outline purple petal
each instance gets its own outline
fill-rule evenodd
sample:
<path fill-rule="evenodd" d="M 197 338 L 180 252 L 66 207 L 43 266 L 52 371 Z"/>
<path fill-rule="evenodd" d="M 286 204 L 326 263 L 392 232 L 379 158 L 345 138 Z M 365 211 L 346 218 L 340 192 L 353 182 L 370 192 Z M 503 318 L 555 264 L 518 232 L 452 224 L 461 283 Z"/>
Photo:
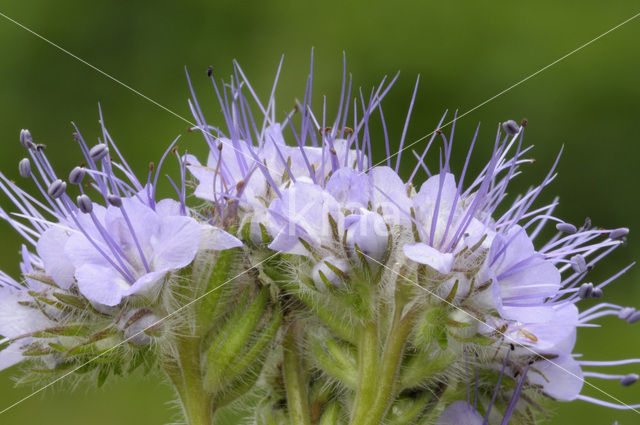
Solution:
<path fill-rule="evenodd" d="M 454 259 L 453 253 L 443 253 L 424 243 L 415 243 L 413 244 L 408 244 L 404 245 L 403 250 L 406 256 L 410 259 L 419 263 L 427 265 L 441 273 L 445 274 L 451 271 Z"/>
<path fill-rule="evenodd" d="M 54 281 L 57 285 L 64 289 L 68 289 L 74 282 L 74 267 L 65 253 L 65 246 L 69 238 L 68 232 L 58 227 L 52 227 L 43 233 L 37 243 L 36 250 L 43 262 L 45 271 Z"/>
<path fill-rule="evenodd" d="M 136 295 L 141 295 L 150 298 L 154 298 L 159 290 L 159 286 L 168 272 L 168 270 L 158 270 L 146 274 L 139 278 L 136 282 L 123 292 L 123 296 Z"/>
<path fill-rule="evenodd" d="M 114 269 L 108 265 L 90 264 L 86 264 L 78 267 L 75 274 L 78 283 L 78 287 L 81 294 L 91 301 L 108 306 L 113 306 L 118 305 L 126 294 L 130 287 L 129 283 Z"/>
<path fill-rule="evenodd" d="M 193 218 L 181 216 L 170 216 L 168 217 L 162 217 L 159 232 L 151 241 L 153 256 L 150 260 L 150 266 L 152 270 L 163 270 L 176 269 L 184 267 L 191 263 L 196 255 L 202 234 L 202 226 Z"/>
<path fill-rule="evenodd" d="M 21 348 L 28 341 L 22 340 L 11 343 L 7 348 L 0 351 L 0 370 L 6 369 L 20 362 L 24 359 Z"/>
<path fill-rule="evenodd" d="M 208 224 L 202 224 L 202 237 L 200 243 L 200 249 L 217 250 L 222 250 L 241 246 L 243 245 L 241 241 L 232 235 L 221 229 Z"/>
<path fill-rule="evenodd" d="M 565 355 L 548 361 L 545 360 L 534 363 L 529 371 L 528 378 L 531 383 L 541 385 L 544 393 L 558 400 L 569 401 L 575 400 L 580 393 L 584 383 L 584 379 L 582 371 L 578 363 L 569 355 Z"/>
<path fill-rule="evenodd" d="M 5 287 L 0 287 L 0 335 L 9 338 L 13 338 L 47 328 L 55 324 L 45 317 L 38 309 L 32 308 L 19 304 L 20 301 L 26 301 L 30 299 L 22 290 Z"/>

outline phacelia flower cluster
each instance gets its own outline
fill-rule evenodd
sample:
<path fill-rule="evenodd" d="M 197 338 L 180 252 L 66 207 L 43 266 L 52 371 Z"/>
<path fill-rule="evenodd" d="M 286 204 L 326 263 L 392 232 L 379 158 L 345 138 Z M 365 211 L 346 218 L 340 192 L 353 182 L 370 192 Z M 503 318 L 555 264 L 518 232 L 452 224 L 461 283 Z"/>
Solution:
<path fill-rule="evenodd" d="M 472 152 L 481 139 L 477 128 L 462 167 L 452 163 L 455 116 L 447 130 L 446 115 L 408 161 L 405 140 L 417 87 L 400 137 L 395 144 L 384 120 L 381 102 L 396 80 L 384 81 L 368 95 L 355 90 L 344 72 L 340 100 L 333 116 L 328 115 L 325 99 L 320 114 L 313 113 L 312 72 L 308 77 L 304 97 L 283 119 L 276 118 L 275 86 L 266 104 L 261 101 L 238 65 L 230 81 L 218 83 L 208 71 L 226 125 L 210 125 L 193 92 L 189 103 L 197 126 L 210 150 L 206 162 L 178 150 L 175 140 L 144 181 L 138 180 L 104 127 L 100 143 L 89 148 L 77 129 L 74 135 L 83 157 L 82 165 L 59 177 L 27 129 L 19 137 L 29 156 L 19 162 L 19 175 L 32 180 L 38 194 L 30 194 L 1 174 L 0 187 L 16 206 L 16 213 L 0 213 L 24 238 L 20 281 L 3 274 L 0 279 L 0 334 L 4 337 L 0 360 L 2 368 L 28 359 L 51 370 L 68 368 L 104 352 L 118 365 L 134 364 L 140 356 L 156 356 L 184 402 L 185 415 L 190 424 L 207 423 L 218 409 L 251 393 L 261 399 L 251 415 L 255 423 L 300 424 L 528 424 L 544 413 L 544 400 L 580 400 L 618 409 L 640 409 L 638 404 L 625 404 L 605 393 L 596 398 L 582 394 L 585 384 L 597 388 L 599 379 L 617 379 L 623 387 L 637 382 L 638 374 L 597 372 L 601 368 L 639 363 L 638 359 L 595 361 L 574 352 L 578 328 L 599 326 L 599 318 L 612 315 L 631 324 L 640 320 L 640 310 L 601 301 L 609 284 L 629 269 L 630 265 L 600 282 L 590 278 L 592 268 L 627 240 L 628 228 L 602 229 L 587 221 L 579 226 L 552 215 L 559 201 L 540 205 L 539 195 L 554 179 L 558 158 L 543 180 L 515 199 L 508 196 L 509 184 L 531 160 L 523 141 L 526 122 L 507 121 L 498 126 L 491 153 L 480 173 L 472 174 Z M 168 156 L 176 156 L 178 167 L 174 198 L 155 200 L 160 170 Z M 206 394 L 202 411 L 185 402 L 192 390 Z"/>

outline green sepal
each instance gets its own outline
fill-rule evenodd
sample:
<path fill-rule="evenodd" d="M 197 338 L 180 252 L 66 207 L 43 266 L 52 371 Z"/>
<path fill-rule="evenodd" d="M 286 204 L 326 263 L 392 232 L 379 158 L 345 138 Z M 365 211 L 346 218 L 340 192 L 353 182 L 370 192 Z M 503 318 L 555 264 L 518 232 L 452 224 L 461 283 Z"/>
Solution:
<path fill-rule="evenodd" d="M 414 423 L 426 409 L 430 403 L 431 399 L 431 393 L 428 391 L 424 391 L 424 393 L 418 397 L 402 397 L 395 401 L 386 418 L 385 425 L 408 425 Z"/>
<path fill-rule="evenodd" d="M 266 354 L 266 348 L 278 331 L 282 322 L 282 316 L 281 311 L 274 309 L 268 322 L 261 331 L 259 335 L 251 347 L 234 362 L 224 369 L 215 371 L 220 375 L 216 380 L 220 382 L 228 382 L 223 391 L 217 391 L 224 393 L 224 399 L 218 400 L 217 404 L 226 404 L 243 395 L 251 388 L 260 374 Z"/>
<path fill-rule="evenodd" d="M 215 263 L 202 290 L 202 292 L 199 296 L 206 294 L 197 304 L 197 316 L 196 320 L 199 333 L 204 334 L 208 331 L 210 327 L 222 312 L 221 301 L 227 291 L 227 284 L 232 273 L 234 263 L 238 255 L 242 255 L 240 249 L 233 248 L 219 251 L 215 259 Z"/>
<path fill-rule="evenodd" d="M 70 325 L 58 326 L 49 328 L 33 333 L 31 336 L 38 338 L 49 338 L 61 336 L 77 336 L 88 330 L 87 326 L 78 324 L 74 325 Z"/>
<path fill-rule="evenodd" d="M 338 343 L 332 338 L 328 336 L 325 338 L 313 337 L 311 344 L 311 353 L 319 368 L 333 378 L 339 381 L 347 387 L 353 389 L 357 388 L 358 373 L 354 358 L 353 352 L 348 352 L 346 347 Z"/>
<path fill-rule="evenodd" d="M 258 326 L 264 314 L 269 297 L 269 287 L 264 287 L 247 308 L 241 302 L 236 311 L 225 324 L 216 337 L 210 347 L 207 356 L 204 386 L 210 393 L 214 394 L 229 383 L 225 378 L 227 368 L 232 367 L 232 363 L 247 344 Z"/>
<path fill-rule="evenodd" d="M 62 293 L 54 292 L 52 295 L 62 303 L 68 306 L 83 310 L 87 308 L 88 304 L 83 298 L 72 295 Z"/>

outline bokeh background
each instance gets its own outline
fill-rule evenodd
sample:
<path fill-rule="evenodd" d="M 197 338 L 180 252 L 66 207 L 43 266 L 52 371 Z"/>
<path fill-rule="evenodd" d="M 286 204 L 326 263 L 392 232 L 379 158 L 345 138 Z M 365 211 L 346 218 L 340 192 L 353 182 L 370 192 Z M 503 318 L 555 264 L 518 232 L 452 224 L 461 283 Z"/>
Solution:
<path fill-rule="evenodd" d="M 238 59 L 260 94 L 267 95 L 281 54 L 286 56 L 278 94 L 279 112 L 287 111 L 303 93 L 311 48 L 315 47 L 315 99 L 326 93 L 329 106 L 338 97 L 343 50 L 356 84 L 367 91 L 383 77 L 401 71 L 400 79 L 383 104 L 393 138 L 398 140 L 416 76 L 422 76 L 407 142 L 432 131 L 444 110 L 470 109 L 640 11 L 637 1 L 539 1 L 535 2 L 417 1 L 203 1 L 199 0 L 139 2 L 121 0 L 97 2 L 74 0 L 2 1 L 0 11 L 180 115 L 189 117 L 184 66 L 188 66 L 210 122 L 221 121 L 213 94 L 204 74 L 210 64 L 218 77 L 228 77 L 233 59 Z M 459 120 L 456 133 L 459 160 L 478 121 L 483 123 L 473 166 L 481 167 L 489 152 L 499 120 L 528 118 L 526 142 L 537 145 L 532 153 L 537 160 L 514 185 L 514 192 L 540 180 L 564 143 L 565 149 L 556 180 L 547 191 L 547 201 L 557 194 L 562 199 L 557 214 L 579 225 L 588 215 L 596 225 L 631 227 L 630 241 L 593 272 L 595 280 L 606 278 L 623 266 L 640 258 L 640 242 L 633 231 L 640 230 L 640 144 L 638 127 L 640 112 L 640 17 Z M 184 122 L 0 16 L 0 169 L 17 179 L 17 162 L 24 156 L 17 139 L 20 128 L 30 128 L 37 142 L 47 143 L 49 156 L 63 174 L 81 159 L 71 138 L 73 120 L 89 141 L 98 139 L 97 104 L 101 102 L 109 130 L 133 166 L 144 174 L 149 161 L 157 160 L 169 142 L 182 133 L 181 148 L 204 156 L 205 146 L 198 136 L 187 133 Z M 177 419 L 171 391 L 158 376 L 139 377 L 111 383 L 98 390 L 85 385 L 61 385 L 37 395 L 0 416 L 1 424 L 165 424 Z M 610 318 L 602 329 L 582 329 L 577 349 L 591 359 L 640 357 L 640 328 Z M 616 418 L 621 425 L 640 424 L 640 416 L 576 402 L 557 406 L 552 424 L 610 425 Z M 635 267 L 605 293 L 612 302 L 640 306 L 640 267 Z M 20 239 L 4 222 L 0 226 L 0 267 L 16 275 Z M 31 392 L 27 388 L 13 389 L 11 379 L 17 369 L 0 372 L 0 410 Z M 640 386 L 623 389 L 614 382 L 594 382 L 626 402 L 640 402 Z M 405 177 L 413 161 L 410 154 L 406 156 Z M 380 138 L 376 160 L 384 159 Z M 587 388 L 585 394 L 604 397 Z"/>

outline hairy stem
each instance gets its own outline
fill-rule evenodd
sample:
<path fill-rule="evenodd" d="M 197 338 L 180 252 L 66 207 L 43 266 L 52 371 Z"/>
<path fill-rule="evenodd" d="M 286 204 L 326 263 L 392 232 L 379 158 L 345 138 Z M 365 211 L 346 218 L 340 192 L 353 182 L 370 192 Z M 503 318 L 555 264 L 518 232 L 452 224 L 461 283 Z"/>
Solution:
<path fill-rule="evenodd" d="M 364 425 L 376 425 L 382 423 L 391 404 L 397 395 L 397 379 L 400 366 L 402 361 L 405 344 L 413 324 L 413 314 L 409 313 L 400 319 L 400 314 L 396 314 L 393 324 L 386 342 L 384 351 L 376 383 L 377 392 L 371 408 L 361 424 Z"/>
<path fill-rule="evenodd" d="M 200 339 L 195 337 L 181 337 L 178 341 L 176 348 L 177 350 L 177 355 L 175 359 L 168 360 L 163 363 L 164 369 L 175 387 L 180 399 L 187 425 L 212 425 L 214 409 L 211 395 L 204 390 L 203 384 L 202 373 L 200 365 L 200 350 L 199 352 Z"/>
<path fill-rule="evenodd" d="M 351 421 L 352 425 L 363 423 L 368 414 L 376 394 L 378 374 L 378 364 L 379 360 L 378 351 L 379 342 L 378 331 L 378 325 L 374 322 L 369 322 L 362 327 L 361 332 L 361 336 L 358 348 L 358 374 L 357 391 L 355 401 L 355 405 Z"/>
<path fill-rule="evenodd" d="M 297 425 L 311 425 L 307 383 L 305 376 L 299 344 L 302 329 L 300 322 L 297 320 L 290 324 L 283 338 L 283 369 L 289 414 L 291 423 Z"/>

